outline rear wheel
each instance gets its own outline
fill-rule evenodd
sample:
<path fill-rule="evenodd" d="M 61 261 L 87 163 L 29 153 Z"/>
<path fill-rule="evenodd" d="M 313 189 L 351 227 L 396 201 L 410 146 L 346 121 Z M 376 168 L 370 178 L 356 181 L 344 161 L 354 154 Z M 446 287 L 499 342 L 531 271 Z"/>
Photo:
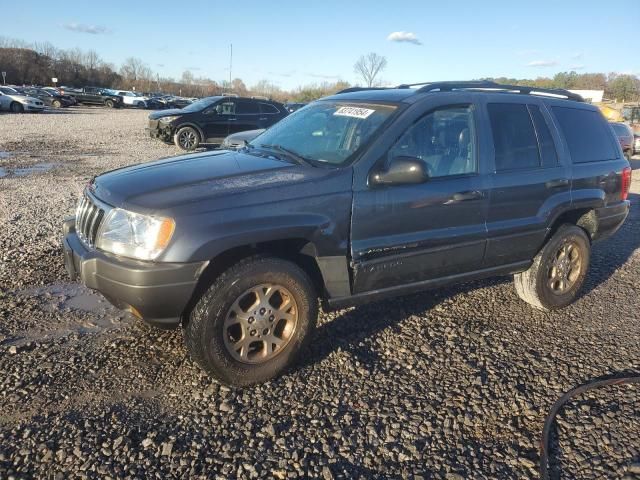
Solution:
<path fill-rule="evenodd" d="M 534 259 L 533 263 L 527 271 L 514 275 L 514 282 L 517 293 L 521 298 L 535 307 L 544 310 L 551 310 L 565 307 L 574 301 L 583 285 L 588 270 L 590 258 L 590 242 L 584 230 L 574 225 L 566 224 L 560 227 Z"/>
<path fill-rule="evenodd" d="M 114 108 L 115 106 L 114 100 L 108 99 L 105 101 L 105 105 L 110 108 Z"/>
<path fill-rule="evenodd" d="M 62 107 L 62 103 L 58 100 L 54 100 L 52 103 L 52 106 L 56 108 L 60 108 Z"/>
<path fill-rule="evenodd" d="M 185 343 L 193 358 L 206 372 L 226 384 L 242 386 L 263 382 L 277 375 L 292 364 L 304 346 L 315 326 L 318 309 L 317 297 L 312 282 L 302 269 L 289 261 L 268 257 L 251 257 L 240 262 L 222 274 L 198 301 L 184 330 Z"/>
<path fill-rule="evenodd" d="M 174 141 L 175 145 L 184 150 L 188 151 L 196 149 L 199 146 L 201 139 L 198 131 L 191 127 L 182 127 L 175 133 L 174 137 Z"/>
<path fill-rule="evenodd" d="M 10 106 L 10 108 L 11 112 L 16 113 L 22 113 L 24 112 L 24 108 L 23 105 L 18 102 L 13 102 Z"/>

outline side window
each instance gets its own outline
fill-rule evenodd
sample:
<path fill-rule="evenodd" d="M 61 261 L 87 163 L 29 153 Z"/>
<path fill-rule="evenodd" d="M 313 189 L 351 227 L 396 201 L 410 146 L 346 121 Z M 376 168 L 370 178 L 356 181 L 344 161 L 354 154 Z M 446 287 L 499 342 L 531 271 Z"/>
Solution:
<path fill-rule="evenodd" d="M 236 101 L 236 107 L 235 114 L 259 114 L 260 112 L 259 108 L 257 103 L 253 102 L 245 101 Z"/>
<path fill-rule="evenodd" d="M 216 105 L 216 112 L 221 115 L 233 115 L 236 113 L 235 110 L 236 105 L 235 102 L 224 102 Z"/>
<path fill-rule="evenodd" d="M 546 121 L 540 109 L 537 105 L 528 105 L 529 110 L 534 123 L 538 138 L 543 167 L 546 168 L 554 167 L 558 165 L 558 157 L 554 142 Z"/>
<path fill-rule="evenodd" d="M 262 103 L 260 103 L 261 112 L 264 114 L 278 114 L 279 110 L 274 106 L 270 104 Z"/>
<path fill-rule="evenodd" d="M 497 172 L 513 170 L 539 168 L 540 164 L 537 139 L 529 112 L 525 104 L 503 103 L 488 104 L 488 109 L 495 149 L 495 166 Z"/>
<path fill-rule="evenodd" d="M 568 145 L 571 157 L 573 163 L 582 163 L 614 159 L 618 157 L 613 141 L 611 130 L 598 112 L 589 110 L 564 107 L 552 107 L 553 113 L 558 122 Z"/>
<path fill-rule="evenodd" d="M 390 159 L 397 156 L 408 156 L 422 159 L 427 165 L 430 177 L 441 177 L 474 173 L 477 171 L 477 164 L 475 144 L 475 131 L 471 106 L 463 106 L 440 109 L 426 115 L 408 129 L 390 150 L 389 155 Z"/>

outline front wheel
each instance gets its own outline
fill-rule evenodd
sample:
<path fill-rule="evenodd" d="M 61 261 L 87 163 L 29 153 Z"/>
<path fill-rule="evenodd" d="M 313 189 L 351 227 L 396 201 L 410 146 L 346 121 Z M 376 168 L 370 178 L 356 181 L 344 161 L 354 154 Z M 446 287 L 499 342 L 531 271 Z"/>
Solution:
<path fill-rule="evenodd" d="M 54 100 L 52 103 L 52 106 L 55 108 L 60 108 L 62 107 L 62 103 L 58 100 Z"/>
<path fill-rule="evenodd" d="M 566 224 L 560 227 L 534 259 L 533 263 L 527 271 L 514 275 L 514 282 L 517 293 L 521 298 L 535 307 L 544 310 L 551 310 L 565 307 L 574 301 L 583 285 L 587 274 L 590 260 L 590 241 L 583 229 L 574 225 Z"/>
<path fill-rule="evenodd" d="M 187 151 L 194 150 L 199 146 L 200 142 L 200 136 L 197 130 L 191 127 L 183 127 L 176 132 L 174 136 L 174 141 L 175 145 L 182 149 Z"/>
<path fill-rule="evenodd" d="M 113 100 L 109 99 L 105 101 L 105 105 L 109 108 L 114 108 L 115 106 L 115 104 Z"/>
<path fill-rule="evenodd" d="M 318 302 L 314 287 L 307 274 L 294 263 L 282 259 L 269 257 L 251 257 L 240 262 L 222 274 L 202 296 L 194 307 L 184 331 L 185 343 L 193 358 L 205 371 L 225 384 L 243 386 L 263 382 L 276 376 L 293 363 L 314 329 L 318 312 Z"/>
<path fill-rule="evenodd" d="M 11 112 L 16 113 L 22 113 L 24 112 L 24 108 L 23 105 L 17 102 L 13 102 L 10 106 L 10 108 Z"/>

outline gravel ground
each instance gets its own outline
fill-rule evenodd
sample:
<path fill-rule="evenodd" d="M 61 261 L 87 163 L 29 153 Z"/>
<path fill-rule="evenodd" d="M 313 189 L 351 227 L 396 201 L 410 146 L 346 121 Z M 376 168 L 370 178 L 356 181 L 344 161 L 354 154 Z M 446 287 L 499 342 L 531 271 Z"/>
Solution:
<path fill-rule="evenodd" d="M 608 242 L 596 246 L 584 295 L 570 308 L 550 314 L 536 311 L 518 299 L 509 278 L 492 279 L 322 315 L 318 329 L 301 364 L 279 379 L 244 390 L 228 389 L 207 378 L 187 357 L 180 331 L 158 331 L 118 311 L 86 289 L 68 283 L 62 261 L 59 232 L 63 217 L 71 214 L 83 186 L 98 172 L 178 153 L 176 149 L 144 137 L 146 112 L 77 108 L 58 114 L 0 115 L 0 153 L 0 198 L 0 478 L 303 478 L 536 478 L 540 433 L 548 409 L 563 392 L 597 377 L 623 372 L 640 372 L 640 302 L 637 285 L 640 262 L 640 171 L 634 172 L 632 214 L 620 232 Z M 553 434 L 552 467 L 557 478 L 640 478 L 640 385 L 608 387 L 579 397 L 562 410 Z"/>

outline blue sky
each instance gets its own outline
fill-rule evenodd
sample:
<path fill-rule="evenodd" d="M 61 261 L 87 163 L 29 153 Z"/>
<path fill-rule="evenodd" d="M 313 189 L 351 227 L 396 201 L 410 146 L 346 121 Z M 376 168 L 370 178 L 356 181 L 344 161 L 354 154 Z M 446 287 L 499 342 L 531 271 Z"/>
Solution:
<path fill-rule="evenodd" d="M 56 4 L 49 1 L 7 2 L 0 8 L 2 23 L 1 35 L 31 42 L 48 41 L 60 48 L 95 49 L 104 60 L 118 65 L 129 56 L 139 57 L 160 75 L 178 78 L 188 68 L 196 75 L 221 80 L 229 77 L 229 44 L 233 43 L 233 77 L 241 77 L 249 86 L 264 78 L 284 88 L 310 83 L 340 79 L 357 82 L 352 66 L 360 55 L 373 51 L 385 56 L 389 63 L 381 78 L 392 84 L 436 80 L 462 80 L 488 76 L 524 77 L 551 76 L 559 71 L 640 73 L 637 42 L 640 25 L 640 0 L 515 2 L 511 1 L 479 2 L 460 0 L 455 2 L 429 1 L 375 2 L 325 0 L 321 2 L 293 1 L 168 1 L 140 2 L 111 0 L 107 2 L 83 2 Z M 414 41 L 390 41 L 388 36 L 396 31 L 395 37 Z"/>

